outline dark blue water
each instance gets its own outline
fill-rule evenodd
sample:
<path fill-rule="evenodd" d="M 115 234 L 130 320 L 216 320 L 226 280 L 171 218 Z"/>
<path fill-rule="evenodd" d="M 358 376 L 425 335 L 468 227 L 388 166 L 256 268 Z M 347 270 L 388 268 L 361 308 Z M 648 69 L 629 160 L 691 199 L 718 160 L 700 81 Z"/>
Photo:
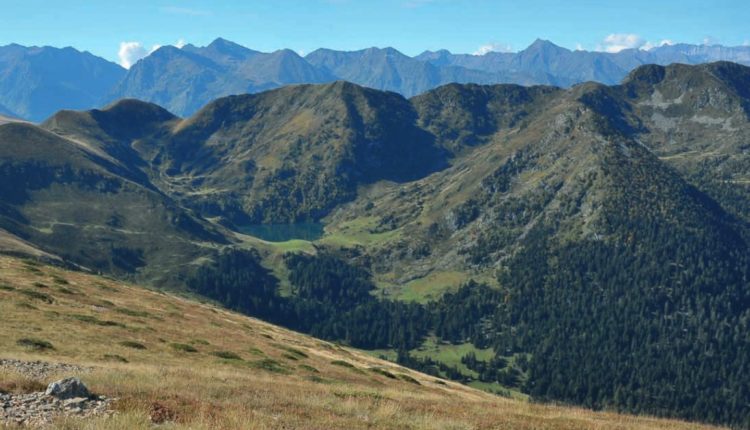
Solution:
<path fill-rule="evenodd" d="M 305 223 L 283 224 L 255 224 L 238 226 L 238 229 L 241 233 L 250 235 L 266 241 L 275 242 L 282 242 L 295 239 L 313 241 L 321 238 L 324 234 L 324 223 L 306 222 Z"/>

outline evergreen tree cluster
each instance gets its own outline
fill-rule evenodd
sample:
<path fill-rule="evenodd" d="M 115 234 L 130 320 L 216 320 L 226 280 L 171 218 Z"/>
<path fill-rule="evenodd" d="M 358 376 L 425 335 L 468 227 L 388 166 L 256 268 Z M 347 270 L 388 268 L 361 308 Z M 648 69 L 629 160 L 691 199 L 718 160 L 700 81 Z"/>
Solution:
<path fill-rule="evenodd" d="M 292 254 L 285 257 L 293 289 L 291 296 L 280 296 L 276 279 L 261 265 L 255 252 L 233 250 L 220 254 L 212 265 L 201 267 L 188 282 L 189 287 L 234 309 L 325 339 L 341 341 L 364 349 L 391 348 L 399 351 L 398 362 L 426 373 L 465 382 L 472 379 L 455 367 L 429 358 L 415 358 L 408 353 L 432 333 L 442 342 L 461 343 L 470 342 L 478 348 L 494 348 L 495 358 L 482 362 L 470 353 L 461 362 L 478 375 L 477 380 L 521 388 L 535 399 L 563 401 L 595 408 L 610 408 L 626 411 L 750 427 L 750 260 L 743 237 L 735 235 L 731 229 L 703 232 L 640 220 L 643 224 L 608 233 L 622 240 L 593 240 L 559 243 L 543 225 L 528 233 L 522 250 L 513 257 L 501 275 L 502 290 L 471 282 L 431 303 L 421 305 L 378 299 L 368 271 L 322 250 L 318 255 Z M 516 356 L 512 364 L 502 357 Z M 626 221 L 615 219 L 614 226 Z"/>

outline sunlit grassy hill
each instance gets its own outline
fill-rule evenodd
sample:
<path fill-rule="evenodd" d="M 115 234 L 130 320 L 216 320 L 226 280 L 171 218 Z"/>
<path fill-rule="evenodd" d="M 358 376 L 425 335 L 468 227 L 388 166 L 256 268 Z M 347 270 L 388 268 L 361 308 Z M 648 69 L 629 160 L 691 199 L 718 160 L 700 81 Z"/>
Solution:
<path fill-rule="evenodd" d="M 96 418 L 88 421 L 69 418 L 56 422 L 54 428 L 102 428 L 133 429 L 153 427 L 148 414 L 157 405 L 167 409 L 172 419 L 166 428 L 257 429 L 273 428 L 334 429 L 396 428 L 403 429 L 696 429 L 709 428 L 696 424 L 537 404 L 497 397 L 461 385 L 427 376 L 374 358 L 356 350 L 321 341 L 206 304 L 91 275 L 68 271 L 10 257 L 0 257 L 0 358 L 62 362 L 93 367 L 93 371 L 79 375 L 95 393 L 117 398 L 115 415 L 111 418 Z M 20 375 L 2 370 L 0 388 L 26 379 Z M 51 381 L 46 380 L 14 385 L 36 387 Z"/>

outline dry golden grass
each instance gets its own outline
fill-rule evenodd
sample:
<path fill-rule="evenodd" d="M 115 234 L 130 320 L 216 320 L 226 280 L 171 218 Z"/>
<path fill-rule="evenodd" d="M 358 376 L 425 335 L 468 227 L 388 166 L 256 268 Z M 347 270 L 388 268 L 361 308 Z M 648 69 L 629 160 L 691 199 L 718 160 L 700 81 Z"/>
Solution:
<path fill-rule="evenodd" d="M 165 429 L 609 429 L 702 429 L 711 427 L 675 421 L 606 413 L 499 398 L 455 383 L 442 381 L 371 357 L 358 351 L 315 339 L 215 307 L 89 275 L 34 264 L 8 257 L 0 257 L 0 312 L 2 324 L 0 354 L 3 358 L 36 359 L 92 366 L 94 371 L 80 375 L 94 392 L 118 398 L 115 417 L 83 420 L 69 418 L 56 421 L 54 429 L 152 429 L 152 420 L 165 421 Z M 32 381 L 6 371 L 0 374 L 0 386 L 15 386 L 20 392 L 50 381 Z M 16 344 L 19 338 L 32 338 L 50 342 L 54 349 L 35 350 Z M 390 379 L 387 374 L 412 376 L 419 383 Z M 235 353 L 240 359 L 225 359 Z M 373 368 L 387 370 L 378 374 Z"/>

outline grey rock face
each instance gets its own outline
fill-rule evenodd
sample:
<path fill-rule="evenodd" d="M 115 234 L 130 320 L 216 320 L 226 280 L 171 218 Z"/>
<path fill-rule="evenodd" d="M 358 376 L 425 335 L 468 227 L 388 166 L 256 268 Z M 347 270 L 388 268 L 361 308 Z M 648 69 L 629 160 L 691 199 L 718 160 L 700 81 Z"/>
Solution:
<path fill-rule="evenodd" d="M 67 378 L 50 384 L 46 392 L 38 392 L 23 394 L 0 393 L 0 428 L 5 425 L 29 427 L 43 427 L 53 425 L 56 419 L 65 416 L 72 416 L 84 418 L 98 416 L 109 416 L 114 413 L 111 408 L 113 400 L 103 396 L 93 396 L 78 378 Z M 0 361 L 0 369 L 7 369 L 13 372 L 21 374 L 37 380 L 43 379 L 52 373 L 63 371 L 73 371 L 84 372 L 91 369 L 68 364 L 4 359 Z"/>
<path fill-rule="evenodd" d="M 85 385 L 77 378 L 68 378 L 50 383 L 46 391 L 46 395 L 55 397 L 59 399 L 88 398 L 91 394 Z"/>

